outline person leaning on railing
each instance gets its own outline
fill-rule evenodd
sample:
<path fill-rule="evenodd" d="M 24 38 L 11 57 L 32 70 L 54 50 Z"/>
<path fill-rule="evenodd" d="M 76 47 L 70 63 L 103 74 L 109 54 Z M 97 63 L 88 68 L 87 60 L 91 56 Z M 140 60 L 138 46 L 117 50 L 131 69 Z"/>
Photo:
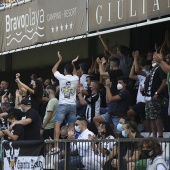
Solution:
<path fill-rule="evenodd" d="M 158 140 L 154 138 L 148 137 L 149 138 L 144 138 L 141 142 L 139 146 L 141 154 L 147 158 L 146 167 L 145 169 L 148 170 L 168 170 L 167 164 L 166 163 L 163 157 L 162 156 L 162 152 L 163 152 L 160 144 Z"/>
<path fill-rule="evenodd" d="M 114 148 L 110 154 L 110 156 L 109 154 L 104 162 L 104 163 L 108 161 L 111 159 L 113 159 L 111 162 L 111 166 L 115 169 L 122 169 L 124 170 L 129 169 L 131 170 L 131 165 L 135 166 L 135 162 L 139 159 L 140 153 L 138 149 L 137 143 L 135 142 L 124 142 L 126 143 L 121 142 L 120 148 L 116 147 Z M 137 126 L 136 122 L 132 121 L 129 121 L 122 125 L 122 130 L 121 135 L 124 136 L 120 138 L 132 138 L 130 139 L 139 138 L 143 138 L 143 137 L 137 130 Z M 120 160 L 117 158 L 112 158 L 116 156 L 116 153 L 118 153 L 120 153 L 119 158 L 120 156 Z M 106 165 L 104 164 L 104 169 L 106 169 L 107 163 Z M 118 150 L 119 148 L 121 150 L 118 152 Z M 121 165 L 120 166 L 120 167 L 117 166 Z M 118 155 L 117 156 L 118 158 Z"/>
<path fill-rule="evenodd" d="M 99 139 L 99 142 L 96 142 L 96 143 L 92 141 L 92 146 L 93 152 L 88 157 L 84 157 L 82 162 L 86 169 L 90 170 L 94 170 L 102 169 L 102 162 L 104 158 L 108 155 L 109 155 L 115 144 L 114 140 L 108 142 L 107 139 L 109 139 L 110 140 L 115 138 L 113 131 L 109 123 L 105 122 L 101 122 L 101 123 L 98 129 L 98 136 L 89 135 L 88 138 L 88 139 L 92 140 L 95 139 Z M 100 139 L 104 139 L 107 141 L 100 141 Z"/>

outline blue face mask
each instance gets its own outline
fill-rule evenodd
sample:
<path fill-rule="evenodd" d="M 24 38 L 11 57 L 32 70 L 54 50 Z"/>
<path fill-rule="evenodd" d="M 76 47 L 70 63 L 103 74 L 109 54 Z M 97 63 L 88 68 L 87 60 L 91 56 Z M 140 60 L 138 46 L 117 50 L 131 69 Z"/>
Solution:
<path fill-rule="evenodd" d="M 122 126 L 123 125 L 119 123 L 117 126 L 117 130 L 118 132 L 122 132 L 123 131 Z"/>
<path fill-rule="evenodd" d="M 122 133 L 122 137 L 123 135 L 126 139 L 127 137 L 127 135 L 123 129 Z"/>
<path fill-rule="evenodd" d="M 77 126 L 75 126 L 75 130 L 76 132 L 80 132 L 80 128 Z"/>

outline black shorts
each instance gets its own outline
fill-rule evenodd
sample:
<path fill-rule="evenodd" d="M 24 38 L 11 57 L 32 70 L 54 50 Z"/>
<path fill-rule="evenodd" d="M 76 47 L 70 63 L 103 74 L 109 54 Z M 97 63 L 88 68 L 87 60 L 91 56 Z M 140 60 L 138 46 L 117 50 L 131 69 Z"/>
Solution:
<path fill-rule="evenodd" d="M 54 139 L 54 128 L 52 129 L 48 129 L 44 130 L 43 137 L 45 139 L 51 139 L 49 138 Z"/>
<path fill-rule="evenodd" d="M 145 103 L 141 102 L 138 103 L 132 107 L 132 109 L 136 114 L 137 115 L 141 118 L 142 121 L 145 120 Z"/>

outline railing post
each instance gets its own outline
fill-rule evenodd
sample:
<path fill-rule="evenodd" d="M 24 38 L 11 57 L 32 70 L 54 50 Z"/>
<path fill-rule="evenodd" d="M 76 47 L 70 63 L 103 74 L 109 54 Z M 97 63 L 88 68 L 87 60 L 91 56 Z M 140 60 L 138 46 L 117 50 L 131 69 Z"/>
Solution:
<path fill-rule="evenodd" d="M 65 141 L 65 157 L 64 166 L 64 170 L 68 170 L 69 169 L 69 165 L 70 151 L 70 142 Z"/>
<path fill-rule="evenodd" d="M 118 163 L 117 168 L 118 166 L 118 170 L 120 170 L 120 166 L 121 165 L 120 161 L 121 163 L 120 158 L 121 160 L 120 155 L 120 140 L 118 138 L 118 161 L 119 159 Z"/>

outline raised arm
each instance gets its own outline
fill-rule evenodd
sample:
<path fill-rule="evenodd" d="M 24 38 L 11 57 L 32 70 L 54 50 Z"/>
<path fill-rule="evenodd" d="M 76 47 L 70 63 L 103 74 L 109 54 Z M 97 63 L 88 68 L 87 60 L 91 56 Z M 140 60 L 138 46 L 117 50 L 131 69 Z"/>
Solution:
<path fill-rule="evenodd" d="M 136 73 L 145 77 L 147 77 L 147 74 L 143 71 L 142 70 L 139 66 L 139 51 L 136 51 L 132 53 L 133 57 L 134 57 L 135 71 Z"/>
<path fill-rule="evenodd" d="M 164 72 L 166 73 L 170 72 L 170 65 L 168 65 L 164 60 L 163 62 L 163 58 L 162 54 L 154 53 L 154 57 L 153 55 L 154 60 L 158 63 Z"/>
<path fill-rule="evenodd" d="M 77 75 L 77 71 L 75 66 L 74 63 L 78 60 L 79 56 L 79 55 L 74 59 L 72 60 L 73 70 L 73 75 Z"/>
<path fill-rule="evenodd" d="M 136 80 L 138 80 L 137 74 L 136 76 L 135 73 L 135 64 L 134 61 L 130 71 L 129 78 Z"/>
<path fill-rule="evenodd" d="M 22 87 L 28 91 L 32 94 L 34 94 L 35 91 L 25 84 L 20 81 L 20 79 L 16 79 L 16 82 L 20 85 L 18 86 Z"/>
<path fill-rule="evenodd" d="M 52 69 L 52 73 L 54 74 L 57 70 L 62 60 L 62 57 L 59 51 L 58 52 L 58 59 L 59 59 L 57 63 L 56 63 Z"/>
<path fill-rule="evenodd" d="M 110 89 L 111 85 L 111 83 L 109 79 L 107 79 L 106 82 L 106 94 L 107 100 L 109 103 L 112 102 L 120 101 L 121 99 L 122 98 L 118 95 L 112 96 Z"/>
<path fill-rule="evenodd" d="M 101 35 L 99 35 L 99 39 L 100 39 L 105 49 L 109 52 L 111 56 L 115 57 L 116 55 L 113 51 L 109 46 L 108 43 L 106 43 L 103 39 Z"/>

